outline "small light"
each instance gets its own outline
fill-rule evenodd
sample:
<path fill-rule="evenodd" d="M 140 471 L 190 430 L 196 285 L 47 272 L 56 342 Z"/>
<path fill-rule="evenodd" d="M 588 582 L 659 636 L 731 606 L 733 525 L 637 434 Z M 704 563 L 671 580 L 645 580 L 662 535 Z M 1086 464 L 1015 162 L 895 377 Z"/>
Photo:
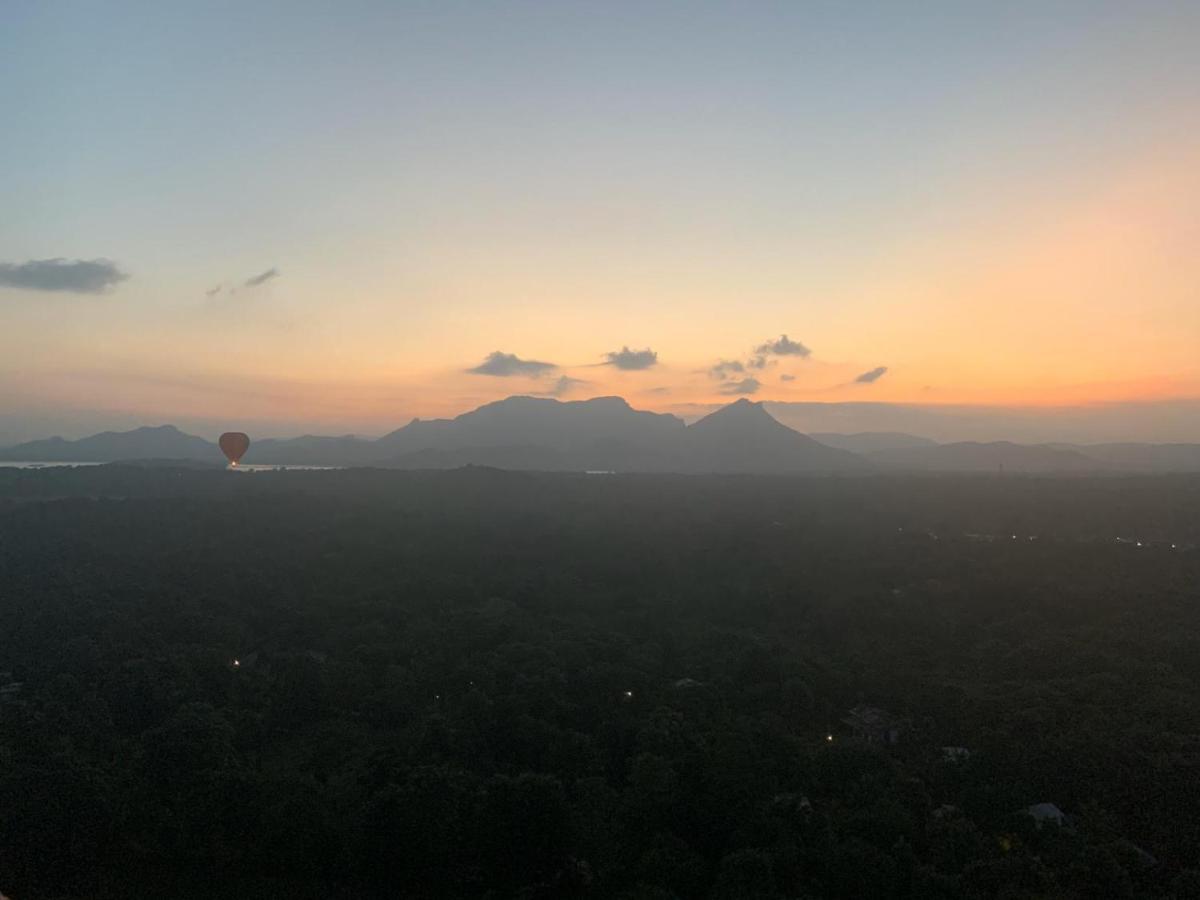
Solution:
<path fill-rule="evenodd" d="M 628 699 L 632 699 L 633 695 L 633 692 L 627 689 L 624 693 L 625 698 Z"/>
<path fill-rule="evenodd" d="M 235 658 L 232 662 L 233 667 L 238 668 L 236 667 L 240 667 L 240 660 Z"/>
<path fill-rule="evenodd" d="M 831 742 L 834 740 L 834 736 L 831 734 L 827 734 L 826 739 L 827 742 Z"/>

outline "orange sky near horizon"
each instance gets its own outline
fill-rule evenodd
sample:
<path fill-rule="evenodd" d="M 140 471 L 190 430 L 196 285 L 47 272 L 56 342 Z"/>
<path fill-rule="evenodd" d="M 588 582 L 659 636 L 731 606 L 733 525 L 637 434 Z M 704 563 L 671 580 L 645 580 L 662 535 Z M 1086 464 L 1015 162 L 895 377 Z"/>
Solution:
<path fill-rule="evenodd" d="M 408 324 L 407 286 L 369 285 L 348 310 L 313 326 L 300 312 L 324 287 L 308 288 L 299 274 L 249 298 L 227 297 L 215 316 L 211 304 L 133 306 L 114 330 L 111 309 L 73 310 L 68 321 L 50 303 L 27 311 L 29 329 L 56 319 L 61 329 L 55 354 L 23 344 L 16 328 L 3 341 L 10 381 L 17 368 L 24 397 L 165 419 L 173 415 L 327 422 L 377 433 L 410 416 L 448 416 L 509 394 L 548 394 L 561 374 L 586 382 L 562 394 L 564 400 L 618 393 L 639 408 L 665 410 L 734 400 L 707 371 L 719 359 L 750 361 L 757 345 L 785 333 L 813 348 L 810 358 L 770 357 L 766 369 L 747 371 L 762 383 L 753 399 L 1049 406 L 1200 396 L 1200 283 L 1196 251 L 1200 231 L 1200 150 L 1162 151 L 1059 192 L 1042 185 L 997 200 L 969 227 L 913 232 L 819 296 L 807 295 L 784 257 L 756 290 L 742 281 L 704 283 L 685 269 L 640 282 L 640 297 L 629 299 L 630 283 L 600 285 L 550 258 L 543 267 L 498 278 L 496 269 L 466 267 L 430 293 L 455 295 L 448 313 L 436 318 L 419 311 Z M 495 349 L 560 366 L 542 377 L 489 377 L 465 372 Z M 646 371 L 622 371 L 596 363 L 622 346 L 654 348 L 660 362 Z M 855 384 L 857 374 L 884 365 L 888 372 L 873 384 Z M 135 291 L 151 296 L 160 288 L 148 278 Z"/>

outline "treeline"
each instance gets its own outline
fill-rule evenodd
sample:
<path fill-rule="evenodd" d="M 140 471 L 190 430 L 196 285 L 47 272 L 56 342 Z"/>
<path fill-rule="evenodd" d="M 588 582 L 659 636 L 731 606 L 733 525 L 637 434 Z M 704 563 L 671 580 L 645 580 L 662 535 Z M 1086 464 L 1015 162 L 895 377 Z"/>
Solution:
<path fill-rule="evenodd" d="M 478 469 L 444 473 L 327 472 L 231 473 L 105 467 L 0 473 L 0 887 L 10 897 L 808 897 L 1187 897 L 1200 890 L 1200 655 L 1194 651 L 1200 608 L 1200 479 L 811 479 L 540 476 Z M 841 721 L 860 703 L 886 710 L 899 732 L 897 744 L 866 743 Z M 1039 828 L 1023 809 L 1052 802 L 1068 819 Z M 970 756 L 948 761 L 945 746 L 966 748 Z"/>

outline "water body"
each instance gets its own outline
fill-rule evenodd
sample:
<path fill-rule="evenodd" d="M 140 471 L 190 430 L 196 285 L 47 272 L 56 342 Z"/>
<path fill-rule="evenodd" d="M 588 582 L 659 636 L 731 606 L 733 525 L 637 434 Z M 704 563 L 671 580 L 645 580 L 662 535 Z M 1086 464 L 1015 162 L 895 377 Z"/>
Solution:
<path fill-rule="evenodd" d="M 63 467 L 94 466 L 104 464 L 99 462 L 77 461 L 0 461 L 0 467 L 27 469 L 33 469 L 53 467 Z"/>
<path fill-rule="evenodd" d="M 246 464 L 242 463 L 235 467 L 226 467 L 227 471 L 250 472 L 287 470 L 291 471 L 325 471 L 346 468 L 342 466 L 315 465 L 305 464 Z"/>
<path fill-rule="evenodd" d="M 110 463 L 91 461 L 0 461 L 0 467 L 27 469 L 33 469 L 63 467 L 87 467 L 105 465 Z M 250 472 L 286 470 L 333 470 L 345 467 L 340 466 L 332 466 L 292 464 L 242 464 L 235 468 L 226 467 L 227 471 Z M 136 464 L 136 460 L 130 462 Z"/>

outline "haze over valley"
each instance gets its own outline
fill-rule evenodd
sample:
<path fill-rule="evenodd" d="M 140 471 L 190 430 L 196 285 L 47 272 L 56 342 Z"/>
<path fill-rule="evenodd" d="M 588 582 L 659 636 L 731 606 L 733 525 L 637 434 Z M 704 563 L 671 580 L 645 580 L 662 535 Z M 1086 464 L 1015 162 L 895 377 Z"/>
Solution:
<path fill-rule="evenodd" d="M 621 397 L 604 397 L 583 401 L 560 401 L 546 398 L 512 397 L 447 420 L 416 420 L 379 438 L 315 436 L 254 441 L 244 462 L 263 465 L 367 466 L 437 470 L 472 465 L 522 470 L 627 472 L 847 474 L 890 471 L 919 472 L 1111 473 L 1200 471 L 1200 444 L 1103 443 L 1022 445 L 1008 441 L 939 443 L 916 435 L 890 432 L 802 434 L 780 423 L 763 404 L 741 398 L 689 424 L 674 415 L 635 410 Z M 104 433 L 77 440 L 51 438 L 0 449 L 0 461 L 43 462 L 86 462 L 183 461 L 220 464 L 224 458 L 215 443 L 168 425 Z"/>

